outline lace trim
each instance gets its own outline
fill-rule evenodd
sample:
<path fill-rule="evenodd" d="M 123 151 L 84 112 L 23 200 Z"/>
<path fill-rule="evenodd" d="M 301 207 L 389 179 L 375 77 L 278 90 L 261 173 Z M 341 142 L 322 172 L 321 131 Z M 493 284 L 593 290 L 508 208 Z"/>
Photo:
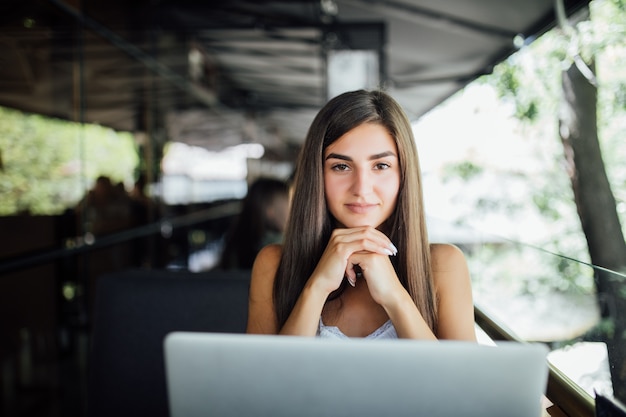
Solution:
<path fill-rule="evenodd" d="M 393 326 L 391 320 L 387 320 L 386 322 L 373 332 L 365 337 L 366 339 L 371 338 L 379 338 L 382 336 L 388 338 L 397 338 L 397 335 Z M 321 318 L 318 330 L 318 336 L 327 337 L 331 335 L 339 338 L 346 339 L 350 339 L 336 326 L 325 326 Z"/>

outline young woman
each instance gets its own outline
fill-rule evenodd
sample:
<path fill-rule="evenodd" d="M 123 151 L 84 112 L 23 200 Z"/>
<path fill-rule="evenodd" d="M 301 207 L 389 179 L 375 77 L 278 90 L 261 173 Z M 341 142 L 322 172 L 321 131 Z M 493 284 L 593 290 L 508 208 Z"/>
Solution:
<path fill-rule="evenodd" d="M 410 123 L 398 103 L 384 92 L 360 90 L 343 94 L 329 101 L 319 112 L 311 125 L 297 163 L 291 210 L 283 245 L 267 245 L 256 258 L 251 278 L 248 333 L 333 337 L 353 337 L 475 340 L 473 306 L 469 273 L 464 255 L 456 246 L 442 244 L 429 244 L 425 224 L 419 163 Z"/>

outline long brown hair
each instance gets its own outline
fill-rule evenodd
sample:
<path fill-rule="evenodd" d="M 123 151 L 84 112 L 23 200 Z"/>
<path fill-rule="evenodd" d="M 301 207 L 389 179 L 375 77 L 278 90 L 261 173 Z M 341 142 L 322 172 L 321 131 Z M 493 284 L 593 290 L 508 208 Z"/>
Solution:
<path fill-rule="evenodd" d="M 364 123 L 375 123 L 385 127 L 396 142 L 401 173 L 399 193 L 395 210 L 385 224 L 385 232 L 398 249 L 398 255 L 392 258 L 393 265 L 402 284 L 408 291 L 430 328 L 435 331 L 437 322 L 436 299 L 432 278 L 429 245 L 423 208 L 422 187 L 418 155 L 410 123 L 400 105 L 389 95 L 381 91 L 360 90 L 341 94 L 329 101 L 319 112 L 311 124 L 297 162 L 291 211 L 285 235 L 282 255 L 274 282 L 274 303 L 279 329 L 284 325 L 306 283 L 316 266 L 329 240 L 333 227 L 333 218 L 327 208 L 324 192 L 323 165 L 324 149 L 352 129 Z"/>

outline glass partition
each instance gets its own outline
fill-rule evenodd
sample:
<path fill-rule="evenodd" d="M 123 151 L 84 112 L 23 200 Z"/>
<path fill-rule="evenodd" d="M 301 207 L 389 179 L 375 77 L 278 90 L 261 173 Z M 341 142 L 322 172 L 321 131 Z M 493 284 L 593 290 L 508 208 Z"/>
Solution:
<path fill-rule="evenodd" d="M 472 241 L 480 243 L 462 243 L 458 245 L 466 252 L 472 278 L 475 304 L 486 314 L 505 326 L 521 340 L 545 343 L 550 349 L 548 359 L 551 364 L 593 398 L 598 394 L 619 399 L 626 388 L 626 378 L 623 371 L 626 367 L 626 313 L 623 309 L 626 296 L 626 277 L 619 273 L 596 267 L 562 255 L 551 253 L 536 247 L 477 233 Z M 606 288 L 602 293 L 597 288 Z"/>

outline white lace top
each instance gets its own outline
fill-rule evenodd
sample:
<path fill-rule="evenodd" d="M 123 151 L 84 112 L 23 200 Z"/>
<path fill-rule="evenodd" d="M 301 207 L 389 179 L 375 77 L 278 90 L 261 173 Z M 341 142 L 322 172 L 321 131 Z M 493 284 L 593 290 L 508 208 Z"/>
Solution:
<path fill-rule="evenodd" d="M 365 338 L 370 339 L 397 339 L 398 337 L 395 328 L 390 319 Z M 330 338 L 349 339 L 337 326 L 325 326 L 321 318 L 320 318 L 317 337 L 326 338 Z"/>

